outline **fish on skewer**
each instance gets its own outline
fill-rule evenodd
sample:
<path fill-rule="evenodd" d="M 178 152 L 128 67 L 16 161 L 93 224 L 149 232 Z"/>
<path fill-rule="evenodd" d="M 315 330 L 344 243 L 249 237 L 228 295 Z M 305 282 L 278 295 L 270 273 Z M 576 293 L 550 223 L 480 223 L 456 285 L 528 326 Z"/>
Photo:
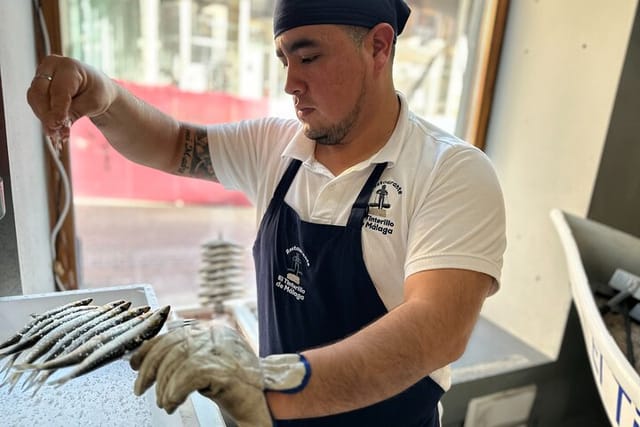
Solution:
<path fill-rule="evenodd" d="M 43 327 L 35 327 L 28 333 L 17 343 L 0 351 L 0 359 L 11 355 L 0 372 L 6 372 L 4 378 L 5 382 L 1 386 L 6 383 L 6 377 L 14 363 L 19 356 L 21 352 L 31 347 L 49 332 L 61 324 L 67 321 L 82 315 L 84 311 L 94 310 L 96 306 L 83 306 L 81 307 L 73 307 L 57 314 L 44 322 L 47 325 Z"/>
<path fill-rule="evenodd" d="M 48 322 L 45 326 L 25 335 L 19 342 L 0 351 L 0 358 L 20 352 L 32 346 L 53 329 L 69 320 L 70 320 L 83 314 L 83 311 L 89 311 L 94 310 L 98 307 L 92 306 L 75 307 L 60 313 L 62 315 L 52 317 L 53 321 Z"/>
<path fill-rule="evenodd" d="M 75 330 L 85 324 L 91 321 L 102 314 L 109 312 L 109 311 L 114 308 L 127 302 L 123 300 L 120 300 L 108 303 L 94 310 L 82 314 L 76 317 L 71 317 L 59 325 L 52 329 L 41 338 L 24 357 L 25 363 L 30 363 L 47 352 L 52 347 L 58 342 Z"/>
<path fill-rule="evenodd" d="M 142 342 L 155 336 L 161 329 L 168 317 L 170 306 L 165 306 L 152 312 L 145 313 L 146 318 L 137 325 L 96 350 L 92 353 L 68 374 L 51 382 L 49 384 L 59 386 L 74 378 L 92 371 L 119 358 L 128 352 L 140 346 Z"/>
<path fill-rule="evenodd" d="M 98 307 L 94 305 L 86 305 L 84 306 L 78 306 L 70 307 L 64 310 L 59 312 L 52 316 L 38 323 L 30 330 L 24 335 L 22 340 L 21 340 L 16 344 L 21 344 L 26 339 L 38 334 L 45 329 L 50 327 L 54 323 L 60 319 L 68 315 L 73 313 L 84 312 L 89 310 L 93 310 Z M 1 351 L 5 351 L 9 348 L 6 348 Z"/>
<path fill-rule="evenodd" d="M 75 330 L 103 314 L 118 306 L 127 303 L 123 300 L 118 300 L 103 305 L 94 310 L 88 311 L 61 323 L 52 329 L 40 339 L 27 351 L 22 354 L 21 358 L 24 363 L 29 363 L 34 361 L 43 355 L 55 345 Z M 5 383 L 9 384 L 12 390 L 15 385 L 19 380 L 23 372 L 14 372 L 9 379 Z"/>
<path fill-rule="evenodd" d="M 111 333 L 111 329 L 118 327 L 122 324 L 130 320 L 136 319 L 141 320 L 140 316 L 146 313 L 151 309 L 146 305 L 127 310 L 104 322 L 97 324 L 77 338 L 72 341 L 64 350 L 63 354 L 68 354 L 77 349 L 91 339 L 107 332 Z M 114 333 L 114 337 L 127 330 L 123 328 Z M 129 328 L 135 325 L 133 323 L 126 325 Z"/>
<path fill-rule="evenodd" d="M 42 371 L 47 371 L 62 368 L 80 363 L 96 350 L 134 327 L 150 316 L 149 309 L 147 306 L 127 311 L 106 322 L 110 324 L 106 329 L 101 331 L 76 347 L 76 343 L 72 344 L 63 354 L 51 360 L 45 362 L 20 365 L 15 368 L 24 370 L 31 369 Z M 130 314 L 137 311 L 135 316 Z M 118 318 L 122 319 L 118 323 Z M 129 316 L 122 316 L 129 314 Z"/>
<path fill-rule="evenodd" d="M 0 350 L 16 343 L 36 325 L 53 316 L 71 307 L 84 306 L 90 304 L 93 299 L 91 298 L 86 298 L 84 299 L 78 300 L 49 310 L 38 315 L 32 315 L 32 319 L 27 323 L 14 335 L 0 343 Z"/>
<path fill-rule="evenodd" d="M 199 300 L 203 306 L 210 306 L 215 314 L 225 314 L 225 302 L 230 299 L 240 297 L 244 289 L 243 281 L 241 274 L 243 269 L 241 265 L 244 249 L 240 246 L 220 238 L 205 243 L 202 247 L 202 266 L 199 270 L 200 291 L 198 294 Z"/>
<path fill-rule="evenodd" d="M 153 312 L 146 306 L 130 309 L 131 303 L 123 300 L 116 301 L 100 306 L 90 306 L 92 299 L 85 299 L 52 309 L 38 315 L 31 315 L 32 319 L 27 323 L 14 335 L 3 341 L 0 350 L 0 359 L 7 358 L 7 362 L 0 372 L 6 371 L 5 380 L 0 387 L 8 383 L 13 389 L 26 370 L 33 370 L 23 385 L 23 389 L 36 386 L 34 394 L 45 384 L 51 384 L 59 386 L 73 378 L 94 370 L 118 358 L 139 346 L 143 341 L 157 335 L 168 318 L 170 307 L 166 306 Z M 69 374 L 50 383 L 45 382 L 57 369 L 71 365 L 77 365 Z"/>
<path fill-rule="evenodd" d="M 57 330 L 64 327 L 68 324 L 79 319 L 83 318 L 87 311 L 73 311 L 51 323 L 36 334 L 32 336 L 30 335 L 24 340 L 7 349 L 7 355 L 11 356 L 7 362 L 9 369 L 21 355 L 25 351 L 29 352 L 34 351 L 41 353 L 42 351 L 37 343 L 49 334 L 57 332 Z M 15 373 L 7 378 L 8 372 L 0 386 L 10 385 L 10 392 L 11 391 L 22 374 L 15 375 L 17 374 Z M 91 309 L 88 314 L 93 314 Z"/>
<path fill-rule="evenodd" d="M 29 370 L 33 371 L 25 383 L 24 390 L 36 386 L 33 395 L 37 392 L 51 374 L 58 368 L 72 365 L 80 362 L 96 349 L 107 341 L 116 337 L 143 320 L 140 316 L 150 310 L 150 306 L 140 306 L 123 312 L 97 322 L 93 321 L 95 324 L 76 337 L 69 343 L 65 345 L 66 340 L 59 343 L 55 346 L 62 344 L 62 348 L 58 349 L 54 347 L 38 364 L 14 364 L 14 369 L 20 371 Z"/>
<path fill-rule="evenodd" d="M 46 361 L 51 360 L 63 353 L 71 346 L 75 340 L 92 331 L 91 337 L 92 336 L 106 329 L 97 327 L 100 325 L 107 322 L 109 320 L 119 316 L 130 308 L 131 302 L 122 301 L 120 304 L 115 304 L 112 308 L 101 314 L 92 320 L 83 324 L 56 342 L 54 346 L 43 356 L 43 360 Z M 131 316 L 141 314 L 149 310 L 148 306 L 145 306 L 144 311 L 132 311 Z"/>

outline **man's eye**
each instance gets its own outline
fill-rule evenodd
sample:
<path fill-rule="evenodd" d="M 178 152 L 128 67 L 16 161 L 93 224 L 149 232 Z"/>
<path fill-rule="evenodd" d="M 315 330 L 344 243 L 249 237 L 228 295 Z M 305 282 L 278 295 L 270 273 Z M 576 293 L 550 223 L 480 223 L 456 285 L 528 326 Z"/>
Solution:
<path fill-rule="evenodd" d="M 303 57 L 302 56 L 301 61 L 303 64 L 307 64 L 312 62 L 319 57 L 317 56 L 319 55 L 314 55 L 316 56 Z"/>

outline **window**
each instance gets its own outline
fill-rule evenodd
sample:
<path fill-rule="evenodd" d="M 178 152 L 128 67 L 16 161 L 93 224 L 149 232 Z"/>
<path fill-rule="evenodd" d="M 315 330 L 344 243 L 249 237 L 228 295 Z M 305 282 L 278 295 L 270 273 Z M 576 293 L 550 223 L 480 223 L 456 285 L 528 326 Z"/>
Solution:
<path fill-rule="evenodd" d="M 104 71 L 135 94 L 176 117 L 198 123 L 213 123 L 269 115 L 292 116 L 291 100 L 283 91 L 283 74 L 274 54 L 271 20 L 272 0 L 120 0 L 114 3 L 95 0 L 60 0 L 60 13 L 63 53 L 88 63 Z M 80 287 L 97 287 L 138 283 L 151 283 L 161 303 L 170 303 L 176 308 L 197 307 L 204 257 L 202 249 L 205 243 L 219 239 L 233 242 L 244 248 L 240 262 L 248 296 L 255 294 L 251 251 L 256 225 L 255 212 L 242 194 L 225 190 L 218 184 L 166 175 L 131 163 L 114 151 L 88 120 L 84 119 L 74 125 L 70 147 Z M 412 14 L 403 35 L 399 38 L 395 69 L 397 87 L 410 99 L 413 110 L 443 128 L 471 140 L 476 139 L 470 130 L 476 129 L 478 96 L 488 66 L 486 53 L 500 35 L 501 23 L 494 28 L 493 24 L 506 3 L 499 0 L 411 0 Z"/>

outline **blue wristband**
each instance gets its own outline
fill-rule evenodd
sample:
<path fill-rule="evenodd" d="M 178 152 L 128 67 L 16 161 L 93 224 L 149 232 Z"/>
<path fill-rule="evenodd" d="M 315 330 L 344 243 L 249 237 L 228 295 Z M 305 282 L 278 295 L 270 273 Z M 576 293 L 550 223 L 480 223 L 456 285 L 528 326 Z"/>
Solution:
<path fill-rule="evenodd" d="M 280 392 L 288 394 L 293 394 L 297 393 L 301 391 L 305 388 L 308 383 L 310 379 L 312 370 L 310 364 L 304 355 L 298 354 L 302 363 L 305 369 L 305 374 L 300 384 L 292 389 L 284 390 L 280 390 Z"/>

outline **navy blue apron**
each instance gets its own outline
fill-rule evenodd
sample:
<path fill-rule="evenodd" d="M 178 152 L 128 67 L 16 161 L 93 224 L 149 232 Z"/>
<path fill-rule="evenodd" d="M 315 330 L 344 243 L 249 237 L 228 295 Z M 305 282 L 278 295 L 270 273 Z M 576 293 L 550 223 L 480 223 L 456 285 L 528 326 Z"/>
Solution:
<path fill-rule="evenodd" d="M 293 353 L 334 342 L 352 334 L 387 313 L 365 266 L 361 242 L 361 230 L 368 213 L 369 199 L 387 163 L 377 164 L 353 205 L 347 226 L 308 223 L 302 220 L 294 210 L 284 202 L 284 198 L 301 164 L 300 160 L 293 160 L 280 181 L 261 223 L 253 249 L 257 278 L 260 351 L 261 356 L 282 353 Z M 436 407 L 444 391 L 431 378 L 426 377 L 407 390 L 387 400 L 365 408 L 337 415 L 301 420 L 278 421 L 276 426 L 387 427 L 437 427 L 439 423 Z"/>

